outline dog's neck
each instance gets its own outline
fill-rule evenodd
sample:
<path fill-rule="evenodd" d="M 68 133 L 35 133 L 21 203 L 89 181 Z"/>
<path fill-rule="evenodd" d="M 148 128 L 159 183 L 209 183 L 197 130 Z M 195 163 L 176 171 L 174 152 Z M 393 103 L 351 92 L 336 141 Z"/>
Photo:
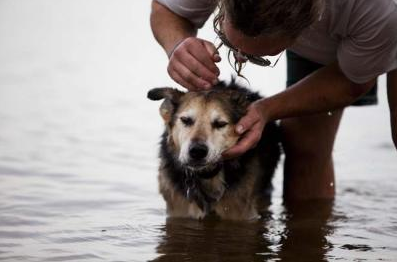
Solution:
<path fill-rule="evenodd" d="M 185 180 L 186 196 L 190 201 L 194 201 L 205 213 L 210 213 L 212 203 L 219 201 L 222 197 L 227 187 L 227 185 L 224 179 L 224 174 L 223 169 L 221 164 L 220 166 L 210 172 L 206 172 L 203 176 L 203 173 L 198 174 L 192 173 L 188 171 L 185 176 Z"/>
<path fill-rule="evenodd" d="M 191 176 L 193 176 L 197 177 L 201 179 L 210 179 L 214 177 L 219 174 L 219 173 L 222 169 L 223 165 L 223 163 L 219 163 L 213 167 L 209 169 L 208 168 L 199 170 L 192 169 L 188 167 L 183 167 L 184 170 L 185 168 L 185 173 Z"/>

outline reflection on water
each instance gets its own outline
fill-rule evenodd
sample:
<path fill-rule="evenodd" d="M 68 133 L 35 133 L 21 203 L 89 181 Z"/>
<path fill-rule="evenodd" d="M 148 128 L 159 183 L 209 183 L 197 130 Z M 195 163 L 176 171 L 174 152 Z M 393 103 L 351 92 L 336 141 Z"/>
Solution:
<path fill-rule="evenodd" d="M 166 74 L 166 57 L 151 36 L 148 21 L 150 1 L 113 1 L 100 0 L 68 1 L 37 0 L 31 1 L 1 0 L 0 8 L 0 261 L 194 261 L 397 261 L 397 167 L 396 154 L 390 139 L 385 89 L 380 88 L 380 105 L 376 107 L 346 110 L 338 137 L 334 156 L 337 176 L 337 196 L 334 202 L 304 202 L 283 206 L 281 198 L 281 167 L 275 176 L 273 202 L 261 221 L 236 222 L 207 219 L 203 221 L 184 219 L 166 219 L 164 203 L 157 191 L 157 145 L 163 128 L 157 105 L 145 99 L 148 88 L 172 84 Z M 259 90 L 266 95 L 284 85 L 283 58 L 277 67 L 272 70 L 247 66 L 245 74 L 254 86 L 270 83 Z M 225 58 L 221 70 L 224 79 L 229 79 L 230 68 Z M 205 32 L 211 32 L 209 25 Z"/>
<path fill-rule="evenodd" d="M 258 222 L 245 223 L 241 222 L 220 221 L 208 219 L 201 222 L 185 219 L 168 219 L 164 229 L 164 234 L 157 249 L 157 253 L 161 255 L 153 261 L 257 261 L 263 259 L 264 254 L 271 254 L 269 247 L 270 243 L 262 236 L 267 233 L 262 223 Z"/>
<path fill-rule="evenodd" d="M 332 248 L 332 244 L 328 242 L 327 237 L 332 234 L 334 230 L 332 220 L 336 219 L 336 217 L 333 213 L 333 201 L 308 201 L 306 202 L 292 203 L 288 204 L 285 213 L 285 229 L 282 240 L 280 242 L 280 250 L 279 254 L 281 261 L 327 261 L 327 252 Z"/>
<path fill-rule="evenodd" d="M 156 250 L 161 255 L 152 261 L 299 261 L 327 261 L 326 254 L 332 246 L 325 238 L 333 232 L 332 223 L 328 223 L 332 216 L 333 203 L 329 201 L 307 201 L 289 205 L 280 213 L 278 218 L 270 212 L 260 221 L 243 222 L 223 221 L 212 218 L 206 219 L 202 222 L 188 219 L 168 219 L 163 229 L 164 233 Z"/>

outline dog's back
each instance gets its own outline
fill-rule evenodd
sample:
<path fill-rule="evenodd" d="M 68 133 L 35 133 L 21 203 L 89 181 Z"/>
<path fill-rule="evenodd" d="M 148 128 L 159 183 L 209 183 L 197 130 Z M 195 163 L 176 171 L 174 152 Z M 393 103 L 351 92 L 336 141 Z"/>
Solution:
<path fill-rule="evenodd" d="M 256 147 L 248 151 L 237 159 L 229 160 L 222 160 L 221 153 L 226 149 L 235 144 L 238 139 L 234 131 L 235 125 L 245 113 L 249 104 L 261 98 L 258 94 L 239 86 L 233 81 L 228 85 L 222 82 L 209 91 L 183 93 L 175 89 L 163 88 L 151 90 L 148 95 L 151 100 L 165 99 L 160 109 L 161 114 L 165 120 L 166 128 L 161 140 L 159 178 L 160 190 L 167 204 L 167 213 L 171 216 L 201 218 L 209 214 L 214 213 L 223 218 L 232 219 L 250 219 L 258 216 L 264 200 L 269 197 L 269 191 L 272 177 L 280 157 L 279 133 L 278 126 L 273 122 L 267 123 L 261 138 Z"/>

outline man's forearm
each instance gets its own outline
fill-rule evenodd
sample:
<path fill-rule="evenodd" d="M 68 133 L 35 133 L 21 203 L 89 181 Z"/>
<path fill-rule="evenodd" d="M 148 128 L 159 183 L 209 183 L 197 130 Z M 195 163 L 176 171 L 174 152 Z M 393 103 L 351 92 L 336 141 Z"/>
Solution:
<path fill-rule="evenodd" d="M 175 46 L 179 43 L 184 39 L 188 37 L 195 36 L 197 32 L 192 23 L 184 18 L 179 16 L 171 11 L 166 7 L 154 0 L 152 2 L 152 10 L 150 18 L 151 27 L 155 38 L 158 42 L 164 49 L 168 55 L 171 53 Z"/>
<path fill-rule="evenodd" d="M 269 120 L 275 120 L 284 118 L 308 115 L 342 108 L 350 104 L 370 90 L 370 88 L 374 86 L 376 79 L 364 84 L 355 84 L 346 78 L 340 70 L 336 62 L 321 69 L 305 78 L 284 91 L 276 95 L 263 100 L 263 107 Z"/>
<path fill-rule="evenodd" d="M 394 144 L 397 150 L 397 111 L 393 111 L 395 112 L 390 112 L 390 119 L 391 127 L 392 137 Z"/>
<path fill-rule="evenodd" d="M 397 69 L 395 69 L 387 74 L 387 89 L 388 99 L 390 111 L 390 117 L 392 136 L 396 148 L 397 150 Z"/>

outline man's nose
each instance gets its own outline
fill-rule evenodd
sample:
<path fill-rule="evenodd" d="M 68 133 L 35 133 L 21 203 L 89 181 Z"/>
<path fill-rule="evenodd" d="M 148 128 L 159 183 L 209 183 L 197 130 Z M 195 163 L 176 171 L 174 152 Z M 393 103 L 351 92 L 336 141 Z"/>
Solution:
<path fill-rule="evenodd" d="M 238 61 L 239 63 L 243 63 L 247 62 L 247 58 L 245 56 L 240 53 L 240 51 L 234 51 L 234 56 L 237 62 Z"/>

